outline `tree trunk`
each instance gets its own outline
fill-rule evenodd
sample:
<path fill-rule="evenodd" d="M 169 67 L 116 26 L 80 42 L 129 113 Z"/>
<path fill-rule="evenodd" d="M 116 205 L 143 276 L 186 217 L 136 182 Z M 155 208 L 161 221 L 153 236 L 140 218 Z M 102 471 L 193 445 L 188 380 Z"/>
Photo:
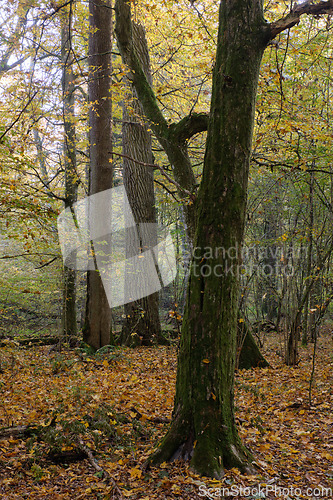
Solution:
<path fill-rule="evenodd" d="M 256 367 L 264 368 L 269 367 L 269 363 L 267 361 L 261 353 L 246 321 L 245 321 L 238 324 L 237 339 L 237 346 L 236 367 L 239 369 L 248 369 Z"/>
<path fill-rule="evenodd" d="M 187 152 L 187 140 L 200 131 L 206 130 L 208 122 L 208 115 L 193 113 L 176 123 L 168 124 L 159 109 L 150 82 L 143 71 L 133 38 L 133 24 L 131 20 L 130 3 L 122 0 L 116 0 L 115 6 L 116 14 L 116 31 L 118 43 L 123 60 L 133 72 L 130 78 L 151 127 L 166 153 L 173 168 L 174 177 L 181 188 L 192 193 L 196 193 L 196 182 Z M 195 217 L 197 204 L 192 202 L 183 204 L 184 217 L 184 226 L 188 239 L 189 247 L 193 248 L 196 221 Z M 257 358 L 252 361 L 257 365 L 261 359 Z M 185 200 L 184 192 L 180 190 L 179 194 Z M 247 341 L 255 343 L 253 337 L 249 337 Z"/>
<path fill-rule="evenodd" d="M 213 88 L 202 183 L 199 190 L 195 253 L 192 262 L 190 279 L 180 347 L 173 418 L 169 431 L 158 449 L 150 459 L 153 464 L 176 458 L 191 459 L 191 465 L 198 473 L 213 477 L 221 477 L 224 467 L 239 467 L 242 471 L 251 469 L 251 455 L 241 443 L 235 424 L 233 394 L 237 328 L 237 315 L 239 291 L 238 277 L 239 255 L 244 230 L 248 172 L 252 137 L 256 95 L 260 64 L 266 41 L 262 6 L 259 0 L 231 0 L 220 3 L 220 19 L 216 62 L 213 75 Z"/>
<path fill-rule="evenodd" d="M 308 214 L 309 212 L 308 237 L 308 252 L 306 266 L 306 277 L 309 277 L 311 273 L 313 257 L 313 239 L 314 217 L 314 202 L 313 198 L 314 182 L 314 172 L 310 172 L 309 193 L 309 207 Z M 313 304 L 313 295 L 311 291 L 305 302 L 304 308 L 303 319 L 303 323 L 302 344 L 307 346 L 308 336 L 308 329 L 310 332 L 312 328 L 313 318 L 314 320 L 313 314 L 309 314 L 309 309 L 311 309 Z M 312 165 L 315 166 L 314 160 Z"/>
<path fill-rule="evenodd" d="M 90 165 L 89 194 L 92 195 L 111 188 L 113 183 L 113 171 L 111 163 L 112 139 L 111 77 L 112 24 L 110 0 L 89 0 L 90 21 L 89 44 L 89 97 L 90 107 L 89 114 L 90 136 Z M 98 270 L 88 271 L 87 282 L 87 291 L 86 314 L 84 329 L 84 341 L 96 349 L 111 343 L 111 312 L 100 275 Z"/>
<path fill-rule="evenodd" d="M 76 169 L 76 141 L 75 118 L 74 110 L 75 104 L 75 78 L 73 72 L 73 53 L 71 49 L 71 33 L 72 15 L 71 6 L 63 9 L 61 13 L 61 58 L 63 66 L 62 80 L 63 102 L 64 132 L 64 157 L 65 179 L 65 208 L 70 207 L 77 201 L 77 197 L 78 177 Z M 64 272 L 63 281 L 64 285 L 63 296 L 63 332 L 65 336 L 73 336 L 77 334 L 76 299 L 76 270 L 64 266 Z M 35 139 L 39 139 L 38 132 L 35 130 Z M 44 165 L 43 178 L 47 174 Z M 38 149 L 39 157 L 42 153 Z"/>
<path fill-rule="evenodd" d="M 327 261 L 330 257 L 333 250 L 333 238 L 331 238 L 327 246 L 326 253 L 322 256 L 320 260 L 312 271 L 312 275 L 311 279 L 307 284 L 305 289 L 301 297 L 297 306 L 297 309 L 292 322 L 288 338 L 286 354 L 285 361 L 287 365 L 293 365 L 297 364 L 298 360 L 298 337 L 300 325 L 300 322 L 302 311 L 311 292 L 315 284 L 317 283 L 318 277 Z"/>
<path fill-rule="evenodd" d="M 148 130 L 141 104 L 138 100 L 135 89 L 129 87 L 123 110 L 123 126 L 122 130 L 124 159 L 123 166 L 123 179 L 126 192 L 136 224 L 147 223 L 156 225 L 149 228 L 155 233 L 150 235 L 150 243 L 157 244 L 155 199 L 154 190 L 154 175 L 153 168 L 145 166 L 130 159 L 147 164 L 153 164 L 151 136 Z M 146 297 L 124 305 L 124 311 L 125 317 L 120 342 L 129 346 L 148 345 L 163 341 L 159 316 L 159 296 L 156 292 Z M 133 38 L 137 52 L 147 79 L 151 84 L 151 76 L 148 50 L 144 28 L 140 25 L 133 23 Z M 141 249 L 135 249 L 129 248 L 131 255 L 140 253 Z"/>
<path fill-rule="evenodd" d="M 163 115 L 158 105 L 156 97 L 140 63 L 140 58 L 133 37 L 133 25 L 131 21 L 131 2 L 122 0 L 116 0 L 115 4 L 116 22 L 116 32 L 118 44 L 124 63 L 128 65 L 131 71 L 129 78 L 135 89 L 145 114 L 153 131 L 168 157 L 173 173 L 174 178 L 178 185 L 178 195 L 184 203 L 184 211 L 186 230 L 192 243 L 195 231 L 195 205 L 188 195 L 194 196 L 197 190 L 197 183 L 188 153 L 188 140 L 195 134 L 207 129 L 207 113 L 193 113 L 176 123 L 169 123 Z"/>
<path fill-rule="evenodd" d="M 263 243 L 265 243 L 265 252 L 263 262 L 263 268 L 264 276 L 263 283 L 264 285 L 263 289 L 264 293 L 262 299 L 262 311 L 268 321 L 274 321 L 277 316 L 277 278 L 276 273 L 278 264 L 277 257 L 277 247 L 276 243 L 277 235 L 277 221 L 279 216 L 277 195 L 274 196 L 274 206 L 269 205 L 265 207 L 265 213 L 264 232 Z"/>

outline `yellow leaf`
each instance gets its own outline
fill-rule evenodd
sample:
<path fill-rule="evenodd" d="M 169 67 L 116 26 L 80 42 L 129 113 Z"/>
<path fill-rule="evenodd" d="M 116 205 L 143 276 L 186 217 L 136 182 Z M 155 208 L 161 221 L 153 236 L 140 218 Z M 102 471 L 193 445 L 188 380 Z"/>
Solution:
<path fill-rule="evenodd" d="M 211 393 L 211 395 L 214 401 L 216 400 L 216 395 L 213 393 Z"/>
<path fill-rule="evenodd" d="M 107 360 L 103 360 L 103 363 L 102 364 L 106 367 L 110 366 L 109 365 L 108 361 Z"/>
<path fill-rule="evenodd" d="M 181 493 L 181 489 L 180 488 L 177 484 L 173 484 L 171 488 L 171 489 L 175 494 L 179 494 Z"/>
<path fill-rule="evenodd" d="M 241 317 L 238 321 L 240 322 L 238 323 L 243 323 L 244 321 L 243 317 L 242 319 Z"/>
<path fill-rule="evenodd" d="M 135 467 L 130 470 L 130 474 L 132 479 L 141 478 L 142 474 L 142 471 L 139 469 Z"/>
<path fill-rule="evenodd" d="M 211 361 L 207 359 L 203 359 L 202 362 L 206 364 L 209 364 L 210 362 Z"/>

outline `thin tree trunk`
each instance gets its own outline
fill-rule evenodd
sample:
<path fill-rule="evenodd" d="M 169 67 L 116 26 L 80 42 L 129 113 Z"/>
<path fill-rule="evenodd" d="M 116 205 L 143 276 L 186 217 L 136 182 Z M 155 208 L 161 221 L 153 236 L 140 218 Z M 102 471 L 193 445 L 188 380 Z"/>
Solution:
<path fill-rule="evenodd" d="M 307 257 L 306 270 L 306 277 L 309 277 L 311 272 L 313 256 L 312 257 L 313 249 L 313 238 L 314 216 L 313 196 L 314 178 L 314 172 L 310 172 L 309 197 L 309 215 L 308 238 L 308 253 Z M 302 338 L 302 344 L 307 345 L 308 338 L 308 334 L 309 326 L 311 332 L 311 327 L 312 319 L 313 315 L 309 315 L 309 303 L 312 302 L 312 293 L 306 298 L 304 309 L 303 329 Z"/>
<path fill-rule="evenodd" d="M 313 271 L 311 280 L 308 283 L 298 304 L 297 310 L 296 312 L 290 329 L 287 346 L 286 358 L 285 360 L 287 365 L 293 365 L 297 364 L 298 360 L 298 335 L 300 324 L 300 320 L 302 311 L 311 291 L 316 283 L 317 283 L 318 277 L 328 259 L 329 259 L 331 254 L 333 250 L 333 238 L 330 239 L 332 240 L 328 243 L 326 252 L 317 265 Z"/>
<path fill-rule="evenodd" d="M 63 68 L 62 80 L 63 102 L 64 132 L 64 157 L 65 179 L 65 208 L 70 207 L 77 201 L 77 195 L 78 179 L 76 167 L 76 143 L 75 114 L 74 110 L 75 104 L 75 77 L 73 73 L 73 55 L 71 44 L 72 4 L 64 8 L 61 13 L 61 57 Z M 63 279 L 64 283 L 63 300 L 63 333 L 67 336 L 75 336 L 77 332 L 76 301 L 76 270 L 64 266 L 64 274 Z M 46 168 L 42 173 L 43 177 L 46 175 Z M 36 130 L 35 139 L 38 139 L 38 134 Z M 38 149 L 39 157 L 42 153 Z"/>
<path fill-rule="evenodd" d="M 111 162 L 112 140 L 111 76 L 112 23 L 110 0 L 89 0 L 90 21 L 89 44 L 89 98 L 90 108 L 89 113 L 90 135 L 90 165 L 89 194 L 92 195 L 111 188 L 113 183 L 113 171 Z M 84 340 L 90 345 L 96 349 L 111 343 L 111 310 L 104 289 L 101 277 L 98 270 L 88 271 L 87 280 L 87 291 L 86 314 L 84 329 Z"/>

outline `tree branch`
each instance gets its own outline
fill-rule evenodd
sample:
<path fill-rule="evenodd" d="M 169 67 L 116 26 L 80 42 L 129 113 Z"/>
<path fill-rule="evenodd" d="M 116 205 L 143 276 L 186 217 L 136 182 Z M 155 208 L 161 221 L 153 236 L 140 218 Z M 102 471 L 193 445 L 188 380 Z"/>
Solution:
<path fill-rule="evenodd" d="M 173 135 L 182 143 L 184 143 L 188 140 L 195 135 L 199 133 L 207 130 L 208 125 L 209 113 L 192 113 L 181 120 L 177 123 L 171 125 L 170 128 Z"/>
<path fill-rule="evenodd" d="M 299 4 L 295 3 L 290 13 L 286 16 L 274 22 L 269 25 L 269 40 L 273 39 L 281 32 L 287 29 L 292 27 L 300 22 L 300 17 L 305 14 L 310 15 L 318 16 L 333 13 L 333 0 L 315 2 L 312 0 L 308 0 L 298 5 Z"/>
<path fill-rule="evenodd" d="M 26 110 L 30 104 L 33 100 L 36 95 L 37 95 L 38 91 L 35 91 L 28 101 L 24 107 L 19 113 L 19 114 L 9 127 L 7 127 L 0 137 L 0 143 L 5 136 L 15 125 L 19 120 L 22 115 Z"/>
<path fill-rule="evenodd" d="M 115 28 L 119 49 L 123 60 L 131 71 L 128 77 L 136 89 L 139 99 L 143 107 L 145 113 L 150 122 L 153 129 L 158 138 L 166 135 L 168 128 L 168 123 L 161 112 L 157 103 L 156 97 L 152 89 L 142 68 L 134 46 L 132 33 L 133 29 L 131 18 L 131 11 L 130 2 L 123 0 L 116 0 L 115 5 L 116 24 Z"/>
<path fill-rule="evenodd" d="M 197 188 L 196 180 L 188 153 L 186 139 L 192 136 L 198 128 L 198 119 L 188 118 L 175 124 L 169 124 L 160 110 L 155 94 L 149 81 L 144 72 L 137 53 L 138 48 L 134 41 L 134 31 L 136 27 L 131 18 L 131 0 L 116 0 L 115 4 L 116 22 L 115 30 L 119 48 L 123 62 L 131 69 L 128 77 L 135 89 L 138 98 L 152 130 L 166 153 L 173 171 L 174 177 L 178 186 L 179 197 L 184 200 L 190 192 L 191 199 L 194 199 Z M 185 201 L 184 211 L 187 227 L 191 240 L 194 236 L 195 228 L 195 218 L 194 203 L 190 204 Z M 145 43 L 144 37 L 141 41 Z M 178 130 L 181 135 L 177 135 Z"/>

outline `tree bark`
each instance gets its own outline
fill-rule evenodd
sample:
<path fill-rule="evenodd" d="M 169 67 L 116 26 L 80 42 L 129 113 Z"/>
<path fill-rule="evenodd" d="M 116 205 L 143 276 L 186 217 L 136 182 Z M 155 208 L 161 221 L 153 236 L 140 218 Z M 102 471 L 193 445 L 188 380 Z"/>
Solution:
<path fill-rule="evenodd" d="M 264 368 L 269 367 L 269 364 L 260 351 L 246 321 L 245 321 L 238 324 L 237 339 L 237 347 L 236 364 L 236 368 L 241 369 L 248 369 L 257 367 Z"/>
<path fill-rule="evenodd" d="M 90 23 L 89 44 L 89 84 L 88 88 L 90 108 L 89 113 L 90 135 L 90 163 L 89 194 L 92 195 L 111 188 L 113 184 L 113 173 L 111 161 L 112 141 L 111 77 L 112 22 L 111 13 L 111 0 L 89 0 Z M 111 343 L 111 312 L 100 275 L 98 270 L 88 271 L 87 280 L 87 291 L 86 314 L 84 329 L 84 341 L 96 349 Z"/>
<path fill-rule="evenodd" d="M 154 464 L 175 458 L 190 459 L 191 465 L 198 473 L 214 477 L 221 477 L 224 467 L 238 467 L 242 470 L 250 470 L 252 458 L 248 450 L 242 445 L 235 425 L 233 396 L 237 327 L 237 315 L 239 291 L 238 278 L 239 255 L 229 260 L 227 251 L 234 248 L 236 255 L 241 246 L 244 230 L 248 172 L 252 137 L 256 94 L 260 63 L 266 45 L 265 24 L 260 0 L 232 0 L 220 3 L 219 28 L 216 61 L 213 76 L 213 88 L 202 183 L 199 191 L 197 224 L 195 244 L 196 253 L 192 261 L 189 288 L 183 325 L 179 356 L 173 419 L 169 431 L 158 449 L 150 459 Z M 207 258 L 207 248 L 213 249 Z"/>
<path fill-rule="evenodd" d="M 123 110 L 123 125 L 122 129 L 124 160 L 123 165 L 123 179 L 126 192 L 136 224 L 145 223 L 152 224 L 149 239 L 151 243 L 157 244 L 155 199 L 154 190 L 154 173 L 152 167 L 143 166 L 142 163 L 149 164 L 153 163 L 151 136 L 148 130 L 141 104 L 137 97 L 135 89 L 130 86 L 126 98 Z M 120 342 L 130 346 L 149 345 L 163 341 L 159 316 L 159 296 L 156 292 L 146 297 L 124 305 L 124 311 L 125 317 Z M 133 40 L 147 80 L 151 83 L 151 75 L 148 48 L 144 28 L 140 25 L 133 22 Z M 133 254 L 139 254 L 142 249 L 138 248 Z M 131 161 L 129 157 L 140 162 Z M 130 248 L 131 256 L 134 249 Z"/>
<path fill-rule="evenodd" d="M 128 65 L 131 71 L 129 78 L 135 88 L 142 107 L 153 131 L 168 157 L 176 181 L 180 187 L 178 191 L 179 196 L 184 202 L 184 211 L 187 231 L 192 242 L 195 231 L 195 204 L 188 197 L 188 193 L 195 195 L 197 190 L 196 180 L 188 153 L 187 144 L 188 139 L 199 132 L 207 129 L 207 113 L 193 113 L 176 123 L 169 124 L 160 110 L 150 83 L 143 71 L 133 38 L 133 29 L 131 19 L 131 13 L 130 2 L 122 0 L 116 0 L 115 4 L 116 18 L 116 33 L 118 44 L 124 63 Z"/>
<path fill-rule="evenodd" d="M 61 59 L 63 67 L 62 81 L 63 101 L 64 131 L 64 158 L 65 180 L 65 208 L 70 207 L 77 201 L 78 177 L 76 168 L 77 164 L 76 159 L 76 141 L 75 114 L 74 110 L 75 106 L 75 77 L 73 71 L 73 53 L 71 47 L 71 33 L 72 15 L 71 5 L 64 8 L 61 13 Z M 63 294 L 63 332 L 65 336 L 75 336 L 77 332 L 76 297 L 76 271 L 64 265 L 63 283 L 64 287 Z M 34 138 L 38 138 L 37 130 Z M 42 171 L 42 176 L 47 173 Z"/>

